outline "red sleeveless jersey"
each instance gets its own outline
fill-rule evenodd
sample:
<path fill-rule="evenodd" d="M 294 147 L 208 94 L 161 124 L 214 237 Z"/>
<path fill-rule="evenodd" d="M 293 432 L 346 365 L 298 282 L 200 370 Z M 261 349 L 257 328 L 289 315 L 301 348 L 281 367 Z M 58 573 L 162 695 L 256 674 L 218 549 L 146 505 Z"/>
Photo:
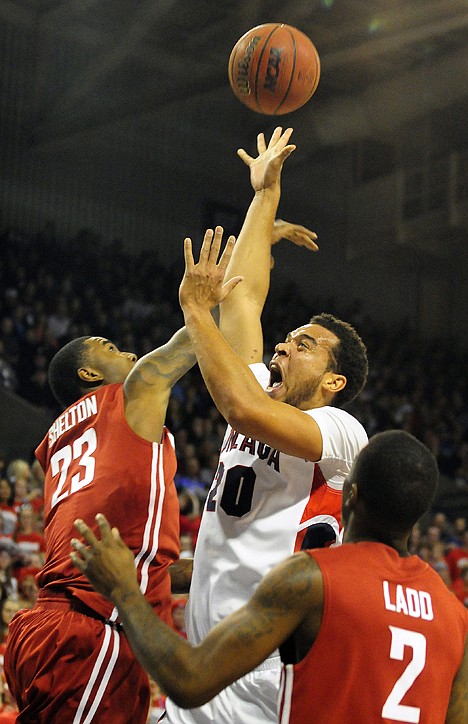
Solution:
<path fill-rule="evenodd" d="M 110 524 L 119 528 L 122 538 L 134 554 L 141 590 L 158 615 L 171 624 L 170 606 L 171 602 L 170 581 L 167 568 L 179 555 L 179 506 L 173 480 L 177 465 L 172 436 L 165 428 L 161 444 L 145 441 L 132 431 L 125 419 L 123 387 L 120 383 L 104 386 L 80 399 L 59 416 L 36 451 L 36 456 L 45 472 L 45 521 L 46 561 L 38 579 L 40 588 L 57 587 L 76 597 L 104 617 L 109 617 L 113 609 L 112 604 L 94 591 L 87 580 L 70 561 L 71 537 L 80 537 L 74 526 L 75 518 L 81 518 L 96 532 L 95 516 L 99 511 L 106 516 Z"/>
<path fill-rule="evenodd" d="M 402 558 L 391 548 L 379 543 L 363 542 L 355 544 L 346 544 L 338 548 L 306 551 L 318 562 L 324 581 L 324 612 L 318 637 L 305 658 L 297 665 L 285 664 L 282 670 L 280 705 L 280 724 L 303 724 L 307 722 L 324 722 L 328 724 L 394 722 L 408 722 L 424 724 L 444 724 L 453 678 L 461 664 L 468 627 L 468 612 L 448 589 L 436 572 L 416 556 Z"/>

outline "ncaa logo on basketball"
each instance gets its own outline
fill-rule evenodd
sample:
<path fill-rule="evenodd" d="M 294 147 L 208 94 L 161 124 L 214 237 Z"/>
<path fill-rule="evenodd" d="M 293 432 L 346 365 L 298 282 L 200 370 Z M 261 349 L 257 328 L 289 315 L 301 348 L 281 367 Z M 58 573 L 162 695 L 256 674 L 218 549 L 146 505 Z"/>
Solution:
<path fill-rule="evenodd" d="M 282 52 L 280 48 L 276 48 L 272 47 L 270 50 L 267 68 L 263 88 L 273 93 L 275 92 L 280 71 L 280 65 Z"/>

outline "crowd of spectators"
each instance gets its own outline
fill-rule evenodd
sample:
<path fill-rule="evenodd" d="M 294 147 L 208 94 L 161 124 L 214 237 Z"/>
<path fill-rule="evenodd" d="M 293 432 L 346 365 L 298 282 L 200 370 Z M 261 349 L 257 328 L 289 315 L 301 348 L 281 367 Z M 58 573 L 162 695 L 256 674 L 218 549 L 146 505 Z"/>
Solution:
<path fill-rule="evenodd" d="M 100 237 L 86 230 L 66 242 L 57 239 L 51 222 L 34 236 L 15 229 L 7 229 L 0 237 L 0 385 L 55 416 L 61 411 L 52 395 L 47 382 L 48 363 L 57 350 L 69 340 L 82 335 L 102 335 L 115 341 L 121 349 L 135 352 L 140 356 L 163 343 L 183 322 L 178 303 L 178 288 L 182 274 L 182 261 L 164 269 L 155 251 L 127 252 L 119 241 L 105 245 Z M 389 328 L 362 310 L 358 302 L 343 307 L 334 300 L 315 299 L 307 302 L 292 281 L 275 292 L 264 307 L 265 361 L 269 359 L 277 342 L 291 329 L 320 311 L 329 311 L 354 324 L 368 347 L 370 370 L 367 386 L 348 409 L 362 422 L 369 435 L 390 428 L 404 428 L 424 442 L 436 456 L 443 480 L 468 499 L 468 422 L 466 350 L 458 339 L 422 339 L 405 319 Z M 8 460 L 0 453 L 0 598 L 3 638 L 8 634 L 8 611 L 19 606 L 33 606 L 37 593 L 34 576 L 43 563 L 42 472 L 32 458 L 32 451 L 25 448 L 22 460 Z M 207 392 L 196 367 L 176 384 L 169 403 L 167 423 L 175 437 L 178 462 L 176 481 L 181 509 L 181 556 L 193 556 L 204 501 L 217 468 L 217 455 L 226 426 Z M 432 517 L 413 531 L 412 550 L 434 567 L 464 604 L 468 606 L 468 516 L 433 509 Z M 178 602 L 173 609 L 177 616 L 184 602 Z"/>

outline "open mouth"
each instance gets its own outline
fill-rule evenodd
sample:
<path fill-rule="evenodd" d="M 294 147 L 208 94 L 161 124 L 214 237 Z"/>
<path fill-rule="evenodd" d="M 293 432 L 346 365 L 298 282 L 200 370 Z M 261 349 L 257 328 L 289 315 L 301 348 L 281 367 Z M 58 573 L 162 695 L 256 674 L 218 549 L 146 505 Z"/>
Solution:
<path fill-rule="evenodd" d="M 266 389 L 267 392 L 270 392 L 279 388 L 282 386 L 283 382 L 282 369 L 274 362 L 270 364 L 270 378 L 269 383 Z"/>

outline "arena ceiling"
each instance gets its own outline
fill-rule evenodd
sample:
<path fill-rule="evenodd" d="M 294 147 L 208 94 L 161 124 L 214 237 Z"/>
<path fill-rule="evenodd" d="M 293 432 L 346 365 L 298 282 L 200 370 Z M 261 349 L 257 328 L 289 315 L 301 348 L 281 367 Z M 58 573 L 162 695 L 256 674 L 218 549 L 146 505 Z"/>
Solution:
<path fill-rule="evenodd" d="M 303 128 L 303 142 L 311 155 L 330 145 L 345 144 L 367 137 L 385 140 L 415 120 L 431 115 L 432 137 L 441 138 L 441 144 L 466 145 L 468 99 L 468 6 L 465 0 L 263 0 L 131 0 L 0 0 L 0 18 L 33 38 L 34 71 L 25 68 L 23 75 L 30 88 L 23 113 L 28 122 L 22 130 L 26 142 L 42 153 L 53 153 L 79 141 L 85 153 L 99 139 L 99 153 L 105 156 L 125 147 L 129 127 L 139 130 L 132 142 L 131 153 L 150 153 L 157 148 L 160 129 L 172 129 L 174 148 L 183 135 L 184 154 L 190 153 L 196 161 L 219 148 L 227 137 L 244 142 L 247 133 L 274 127 L 279 120 L 248 111 L 234 97 L 227 82 L 227 63 L 232 45 L 247 30 L 258 23 L 280 21 L 294 25 L 313 38 L 321 57 L 322 73 L 318 91 L 306 107 L 279 119 L 281 123 Z M 4 47 L 10 67 L 5 71 L 21 76 L 22 53 Z M 8 105 L 9 86 L 5 81 L 2 101 Z M 185 140 L 191 133 L 195 135 L 192 145 Z"/>

